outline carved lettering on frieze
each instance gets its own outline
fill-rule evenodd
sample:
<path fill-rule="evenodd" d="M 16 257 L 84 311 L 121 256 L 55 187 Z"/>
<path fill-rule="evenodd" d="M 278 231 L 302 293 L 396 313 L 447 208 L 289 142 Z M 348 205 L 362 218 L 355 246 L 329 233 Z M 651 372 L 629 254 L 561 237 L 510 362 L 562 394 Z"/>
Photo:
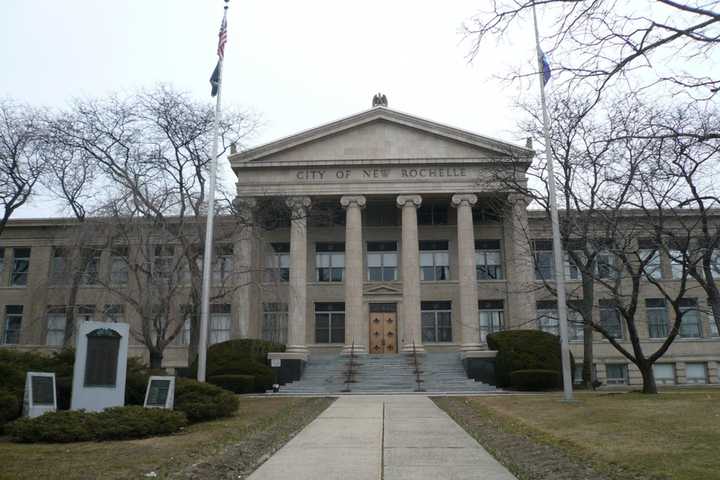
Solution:
<path fill-rule="evenodd" d="M 414 167 L 410 168 L 363 168 L 355 170 L 353 169 L 326 169 L 308 168 L 295 171 L 295 179 L 302 182 L 318 183 L 336 180 L 363 180 L 367 181 L 378 180 L 409 179 L 436 179 L 443 178 L 464 177 L 468 177 L 468 170 L 464 167 Z"/>

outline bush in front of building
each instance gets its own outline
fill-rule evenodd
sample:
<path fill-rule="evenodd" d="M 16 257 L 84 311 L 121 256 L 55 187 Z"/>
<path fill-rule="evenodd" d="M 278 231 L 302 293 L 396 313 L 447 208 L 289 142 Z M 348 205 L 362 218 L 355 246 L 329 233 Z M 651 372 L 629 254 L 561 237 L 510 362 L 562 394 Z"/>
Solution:
<path fill-rule="evenodd" d="M 548 390 L 558 388 L 561 384 L 561 377 L 559 371 L 538 369 L 529 369 L 527 370 L 518 370 L 511 372 L 510 379 L 510 386 L 515 389 L 522 390 Z"/>
<path fill-rule="evenodd" d="M 156 409 L 148 409 L 138 406 L 125 406 L 106 409 L 101 412 L 67 411 L 49 412 L 34 418 L 22 418 L 8 425 L 7 429 L 13 441 L 26 443 L 45 442 L 63 443 L 85 441 L 121 440 L 171 434 L 178 431 L 188 424 L 184 413 L 172 410 Z"/>
<path fill-rule="evenodd" d="M 219 375 L 208 377 L 207 381 L 212 384 L 235 393 L 240 394 L 253 393 L 255 390 L 255 377 L 252 375 L 227 374 L 225 375 Z"/>
<path fill-rule="evenodd" d="M 177 378 L 176 382 L 175 399 L 175 409 L 186 414 L 187 418 L 191 423 L 231 416 L 237 411 L 239 404 L 238 398 L 232 392 L 211 384 L 198 382 L 194 380 Z"/>
<path fill-rule="evenodd" d="M 497 387 L 512 387 L 511 378 L 512 372 L 522 370 L 542 370 L 558 372 L 562 372 L 560 340 L 558 336 L 538 330 L 508 330 L 487 335 L 487 342 L 489 349 L 497 351 L 495 370 Z M 573 370 L 573 361 L 571 355 L 571 373 Z M 558 383 L 551 388 L 559 387 Z"/>

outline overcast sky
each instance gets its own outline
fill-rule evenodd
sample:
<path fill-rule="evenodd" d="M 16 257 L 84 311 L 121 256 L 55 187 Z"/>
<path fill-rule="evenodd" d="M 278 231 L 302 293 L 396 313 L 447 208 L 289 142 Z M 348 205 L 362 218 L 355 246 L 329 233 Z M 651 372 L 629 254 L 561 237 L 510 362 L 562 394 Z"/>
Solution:
<path fill-rule="evenodd" d="M 466 59 L 470 44 L 463 40 L 462 23 L 487 4 L 486 0 L 455 0 L 447 2 L 408 0 L 348 2 L 310 0 L 302 1 L 230 0 L 222 103 L 250 109 L 260 116 L 263 124 L 252 144 L 262 143 L 368 109 L 374 92 L 385 92 L 392 108 L 490 136 L 523 143 L 514 130 L 518 114 L 512 107 L 520 86 L 499 81 L 496 76 L 514 67 L 530 64 L 534 52 L 532 30 L 519 28 L 511 46 L 487 43 L 472 65 Z M 60 107 L 73 97 L 96 96 L 154 86 L 159 82 L 168 82 L 200 99 L 209 98 L 209 80 L 216 58 L 217 33 L 222 14 L 222 0 L 124 0 L 115 2 L 91 0 L 3 0 L 0 9 L 0 69 L 0 95 L 33 104 Z M 25 209 L 16 216 L 52 216 L 58 214 L 38 206 L 37 199 L 32 208 Z"/>

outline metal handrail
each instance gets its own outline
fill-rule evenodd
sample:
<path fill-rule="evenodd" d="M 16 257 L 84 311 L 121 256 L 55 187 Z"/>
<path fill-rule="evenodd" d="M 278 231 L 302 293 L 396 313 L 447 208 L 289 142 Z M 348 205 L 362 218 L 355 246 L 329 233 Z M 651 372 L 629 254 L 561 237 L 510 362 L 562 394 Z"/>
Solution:
<path fill-rule="evenodd" d="M 423 392 L 426 390 L 422 386 L 423 381 L 420 376 L 421 372 L 415 343 L 413 340 L 412 349 L 412 359 L 414 368 L 416 387 L 414 391 L 417 392 Z"/>
<path fill-rule="evenodd" d="M 353 340 L 351 345 L 351 349 L 348 363 L 347 364 L 347 369 L 345 375 L 345 382 L 344 380 L 345 388 L 341 391 L 345 393 L 351 392 L 350 384 L 355 382 L 354 378 L 353 378 L 356 372 L 354 368 L 358 365 L 355 361 L 355 345 Z"/>

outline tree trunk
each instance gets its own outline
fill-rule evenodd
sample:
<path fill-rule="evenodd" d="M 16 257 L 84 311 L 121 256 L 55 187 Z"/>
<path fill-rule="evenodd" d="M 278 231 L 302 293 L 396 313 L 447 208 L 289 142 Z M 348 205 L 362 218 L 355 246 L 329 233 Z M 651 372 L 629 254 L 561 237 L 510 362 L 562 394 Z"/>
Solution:
<path fill-rule="evenodd" d="M 66 348 L 73 346 L 75 333 L 77 304 L 77 298 L 80 286 L 81 279 L 80 275 L 76 274 L 72 276 L 72 281 L 69 292 L 66 308 L 66 316 L 65 329 L 63 341 L 63 347 Z"/>
<path fill-rule="evenodd" d="M 642 393 L 649 394 L 657 394 L 658 392 L 657 387 L 654 376 L 653 365 L 649 363 L 645 362 L 639 362 L 637 365 L 642 375 L 643 383 Z"/>
<path fill-rule="evenodd" d="M 162 367 L 163 355 L 163 351 L 154 348 L 149 349 L 150 361 L 150 369 L 161 369 Z"/>
<path fill-rule="evenodd" d="M 717 288 L 708 289 L 708 301 L 710 305 L 712 313 L 713 319 L 715 323 L 718 332 L 720 335 L 720 292 L 717 292 Z"/>
<path fill-rule="evenodd" d="M 593 364 L 593 341 L 592 314 L 592 308 L 594 300 L 594 284 L 592 276 L 583 274 L 582 276 L 583 302 L 582 306 L 583 310 L 582 314 L 584 322 L 583 329 L 583 356 L 582 381 L 586 389 L 590 390 L 595 379 Z"/>

